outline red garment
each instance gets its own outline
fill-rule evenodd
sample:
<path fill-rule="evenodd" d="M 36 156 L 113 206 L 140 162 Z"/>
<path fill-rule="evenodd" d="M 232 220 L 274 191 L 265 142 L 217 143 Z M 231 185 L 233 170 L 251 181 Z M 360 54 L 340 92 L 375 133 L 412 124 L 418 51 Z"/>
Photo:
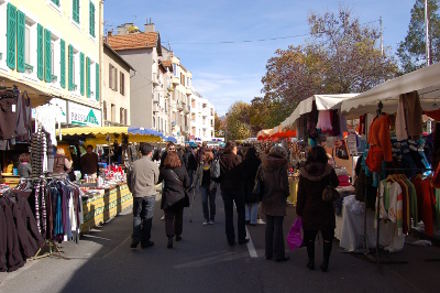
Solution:
<path fill-rule="evenodd" d="M 390 120 L 389 115 L 385 114 L 375 118 L 371 124 L 369 133 L 368 138 L 368 142 L 370 146 L 370 149 L 367 156 L 366 163 L 370 171 L 377 172 L 381 171 L 381 166 L 383 161 L 388 162 L 392 162 L 392 147 L 390 133 Z"/>
<path fill-rule="evenodd" d="M 435 202 L 435 197 L 433 188 L 431 186 L 430 179 L 422 180 L 419 176 L 415 178 L 414 177 L 413 182 L 416 188 L 418 205 L 419 209 L 419 215 L 421 215 L 421 218 L 424 223 L 425 229 L 425 233 L 429 236 L 433 237 L 434 225 L 434 217 L 433 210 Z"/>
<path fill-rule="evenodd" d="M 438 110 L 428 111 L 424 111 L 423 113 L 429 117 L 437 121 L 440 121 L 440 109 L 436 109 Z"/>

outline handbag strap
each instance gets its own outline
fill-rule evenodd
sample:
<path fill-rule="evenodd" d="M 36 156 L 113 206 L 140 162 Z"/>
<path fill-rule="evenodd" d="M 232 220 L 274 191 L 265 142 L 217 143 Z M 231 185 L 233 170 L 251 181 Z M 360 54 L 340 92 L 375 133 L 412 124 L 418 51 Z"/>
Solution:
<path fill-rule="evenodd" d="M 179 177 L 176 172 L 172 169 L 169 169 L 172 174 L 172 175 L 177 182 L 182 186 L 183 186 L 183 182 Z"/>

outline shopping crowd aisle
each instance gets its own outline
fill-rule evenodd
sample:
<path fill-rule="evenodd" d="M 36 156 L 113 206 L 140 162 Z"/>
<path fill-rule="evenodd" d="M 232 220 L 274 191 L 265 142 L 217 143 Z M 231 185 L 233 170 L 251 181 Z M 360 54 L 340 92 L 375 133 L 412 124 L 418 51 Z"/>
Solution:
<path fill-rule="evenodd" d="M 85 236 L 78 245 L 69 242 L 63 244 L 65 260 L 54 257 L 28 262 L 22 270 L 8 274 L 0 273 L 0 292 L 136 292 L 248 292 L 347 292 L 355 290 L 361 292 L 435 292 L 438 263 L 424 261 L 428 259 L 440 258 L 440 249 L 409 247 L 393 258 L 409 260 L 407 265 L 385 265 L 381 267 L 366 261 L 361 257 L 351 255 L 335 250 L 332 257 L 332 270 L 327 274 L 320 271 L 310 271 L 305 268 L 307 258 L 306 249 L 302 248 L 294 252 L 286 252 L 290 257 L 290 261 L 280 264 L 264 259 L 264 225 L 248 226 L 249 235 L 258 257 L 252 257 L 248 245 L 230 247 L 225 240 L 224 231 L 224 210 L 219 196 L 217 196 L 217 216 L 215 225 L 202 225 L 203 219 L 202 206 L 199 195 L 196 199 L 193 205 L 193 222 L 189 223 L 190 215 L 189 210 L 185 209 L 183 240 L 172 250 L 167 249 L 164 224 L 160 219 L 162 212 L 157 204 L 155 210 L 152 232 L 152 240 L 156 242 L 154 247 L 142 250 L 129 248 L 132 230 L 132 218 L 130 214 L 119 216 L 102 229 L 95 230 Z M 294 208 L 288 207 L 284 234 L 295 218 Z M 321 260 L 321 253 L 317 253 L 317 260 Z"/>

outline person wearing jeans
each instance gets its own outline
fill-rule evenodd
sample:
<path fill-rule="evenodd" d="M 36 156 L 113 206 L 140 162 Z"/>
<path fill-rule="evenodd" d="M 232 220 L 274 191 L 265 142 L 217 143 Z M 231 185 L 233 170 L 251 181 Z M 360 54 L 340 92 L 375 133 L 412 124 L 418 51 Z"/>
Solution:
<path fill-rule="evenodd" d="M 133 195 L 133 230 L 131 248 L 136 248 L 141 242 L 141 247 L 144 248 L 150 247 L 155 244 L 150 240 L 154 207 L 155 203 L 155 186 L 159 178 L 159 170 L 156 164 L 152 160 L 153 145 L 147 144 L 143 144 L 139 147 L 143 157 L 133 163 L 128 175 L 128 181 L 130 189 Z"/>
<path fill-rule="evenodd" d="M 253 189 L 254 189 L 256 173 L 261 163 L 261 161 L 257 154 L 255 147 L 251 146 L 247 151 L 242 165 L 244 184 L 245 199 L 246 207 L 245 205 L 246 217 L 246 223 L 252 225 L 257 225 L 258 210 L 258 206 L 259 200 L 258 195 L 254 194 Z"/>
<path fill-rule="evenodd" d="M 139 241 L 144 248 L 152 244 L 150 241 L 153 216 L 155 201 L 155 196 L 147 196 L 143 197 L 134 197 L 133 202 L 133 244 L 138 245 Z"/>
<path fill-rule="evenodd" d="M 212 161 L 214 157 L 212 152 L 206 151 L 202 156 L 202 163 L 199 169 L 199 173 L 197 177 L 199 178 L 199 184 L 202 197 L 202 203 L 204 220 L 203 225 L 213 225 L 215 221 L 216 209 L 216 205 L 215 201 L 217 189 L 216 188 L 216 184 L 212 178 L 210 170 Z"/>

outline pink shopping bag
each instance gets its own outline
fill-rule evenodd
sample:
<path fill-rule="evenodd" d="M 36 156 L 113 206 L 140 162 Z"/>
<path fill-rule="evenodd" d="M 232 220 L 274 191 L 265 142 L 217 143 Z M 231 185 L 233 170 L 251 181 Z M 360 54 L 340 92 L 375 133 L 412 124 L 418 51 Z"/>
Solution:
<path fill-rule="evenodd" d="M 292 251 L 298 248 L 300 248 L 303 242 L 302 229 L 302 219 L 301 217 L 297 217 L 290 230 L 287 236 L 287 242 L 289 246 Z"/>

